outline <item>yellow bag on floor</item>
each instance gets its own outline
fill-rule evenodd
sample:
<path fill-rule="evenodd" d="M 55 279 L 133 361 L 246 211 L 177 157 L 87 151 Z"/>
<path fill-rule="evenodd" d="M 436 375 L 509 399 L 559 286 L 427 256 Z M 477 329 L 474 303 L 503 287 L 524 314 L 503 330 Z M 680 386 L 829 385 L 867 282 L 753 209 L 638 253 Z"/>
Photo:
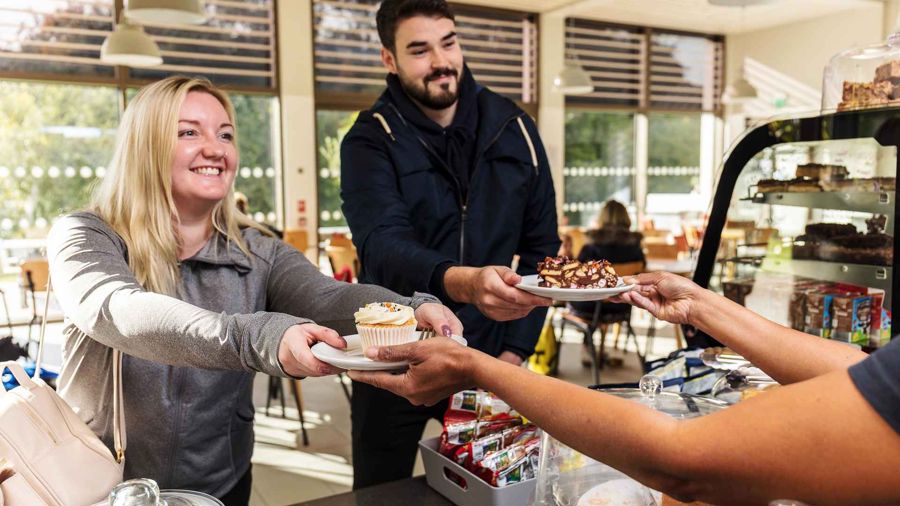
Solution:
<path fill-rule="evenodd" d="M 558 371 L 559 347 L 555 334 L 555 330 L 552 324 L 553 320 L 553 308 L 551 308 L 546 319 L 534 351 L 527 361 L 527 365 L 528 369 L 538 374 L 555 376 Z"/>

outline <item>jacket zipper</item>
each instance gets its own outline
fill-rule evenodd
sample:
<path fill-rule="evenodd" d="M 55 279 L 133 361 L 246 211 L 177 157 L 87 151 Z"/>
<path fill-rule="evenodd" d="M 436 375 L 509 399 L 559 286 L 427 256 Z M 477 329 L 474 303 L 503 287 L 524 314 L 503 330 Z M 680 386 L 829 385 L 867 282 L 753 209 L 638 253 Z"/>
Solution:
<path fill-rule="evenodd" d="M 26 459 L 24 459 L 21 450 L 8 438 L 4 432 L 0 431 L 0 435 L 5 441 L 8 446 L 14 450 L 18 457 L 16 465 L 21 465 L 24 469 L 28 471 L 27 475 L 20 473 L 35 493 L 50 506 L 55 506 L 63 504 L 53 494 L 49 487 L 33 469 Z M 31 480 L 36 480 L 42 487 L 35 487 Z M 50 495 L 49 499 L 46 494 Z"/>
<path fill-rule="evenodd" d="M 507 119 L 488 144 L 485 145 L 483 150 L 479 151 L 476 157 L 472 173 L 469 179 L 473 179 L 477 172 L 480 161 L 483 155 L 498 139 L 512 121 L 519 117 L 518 114 Z M 460 264 L 464 265 L 464 249 L 465 227 L 467 212 L 468 201 L 471 191 L 467 193 L 465 200 L 461 205 L 462 211 L 461 215 L 460 252 Z M 462 199 L 460 194 L 460 199 Z"/>
<path fill-rule="evenodd" d="M 443 168 L 450 176 L 456 187 L 457 195 L 461 211 L 460 222 L 459 263 L 464 266 L 465 238 L 465 226 L 467 215 L 468 200 L 470 192 L 468 192 L 464 200 L 461 191 L 461 185 L 458 179 L 452 171 L 441 159 L 430 145 L 420 136 L 416 134 L 416 137 L 426 150 L 433 155 Z M 502 126 L 488 144 L 477 154 L 470 179 L 474 179 L 475 173 L 477 173 L 479 163 L 482 156 L 499 138 L 511 122 L 522 115 L 517 114 L 505 120 Z M 406 126 L 406 120 L 399 111 L 393 104 L 388 104 L 394 112 Z"/>

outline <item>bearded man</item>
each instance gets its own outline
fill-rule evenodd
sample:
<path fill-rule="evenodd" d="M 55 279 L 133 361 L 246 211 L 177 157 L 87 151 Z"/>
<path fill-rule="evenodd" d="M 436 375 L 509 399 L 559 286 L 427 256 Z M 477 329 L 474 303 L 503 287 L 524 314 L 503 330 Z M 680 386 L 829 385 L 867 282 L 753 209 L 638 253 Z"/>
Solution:
<path fill-rule="evenodd" d="M 445 0 L 384 0 L 376 13 L 382 60 L 388 72 L 387 88 L 371 109 L 362 112 L 341 145 L 341 191 L 343 209 L 361 260 L 360 282 L 382 285 L 405 295 L 424 291 L 438 296 L 461 319 L 469 345 L 519 366 L 533 351 L 550 301 L 514 288 L 523 275 L 534 274 L 538 261 L 557 254 L 560 245 L 553 182 L 544 148 L 533 120 L 512 101 L 478 84 L 465 64 L 453 13 Z M 355 489 L 411 476 L 418 442 L 429 418 L 442 419 L 447 401 L 429 407 L 413 406 L 400 396 L 354 381 L 352 400 L 352 440 Z M 518 270 L 510 268 L 518 255 Z"/>

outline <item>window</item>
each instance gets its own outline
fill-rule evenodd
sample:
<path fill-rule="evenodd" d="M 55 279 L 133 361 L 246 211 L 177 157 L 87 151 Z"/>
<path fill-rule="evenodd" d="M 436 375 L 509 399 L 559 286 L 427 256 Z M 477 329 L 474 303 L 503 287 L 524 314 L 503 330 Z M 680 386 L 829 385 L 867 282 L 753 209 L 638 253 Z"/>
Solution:
<path fill-rule="evenodd" d="M 94 180 L 103 176 L 112 153 L 120 111 L 119 96 L 124 88 L 127 99 L 133 96 L 139 86 L 174 73 L 205 76 L 218 85 L 229 85 L 237 113 L 241 161 L 235 189 L 248 195 L 254 218 L 277 225 L 277 181 L 276 68 L 274 60 L 274 0 L 207 0 L 206 9 L 211 18 L 204 25 L 171 27 L 151 24 L 145 28 L 160 46 L 165 63 L 150 69 L 131 69 L 107 65 L 99 61 L 101 43 L 113 29 L 121 3 L 110 0 L 0 0 L 0 78 L 14 78 L 18 81 L 0 81 L 0 191 L 5 204 L 0 214 L 0 238 L 43 237 L 49 223 L 57 216 L 86 206 Z M 57 84 L 41 84 L 28 79 Z"/>
<path fill-rule="evenodd" d="M 687 193 L 696 193 L 699 184 L 700 170 L 701 114 L 666 113 L 648 113 L 649 135 L 648 194 Z"/>
<path fill-rule="evenodd" d="M 342 201 L 340 195 L 340 146 L 344 137 L 355 121 L 358 113 L 345 111 L 325 110 L 319 109 L 317 113 L 318 165 L 319 169 L 318 190 L 319 225 L 320 235 L 328 235 L 335 231 L 346 231 L 346 221 L 341 210 Z"/>
<path fill-rule="evenodd" d="M 634 115 L 630 113 L 604 112 L 588 110 L 569 109 L 566 114 L 565 157 L 565 201 L 563 209 L 569 225 L 589 226 L 604 202 L 612 198 L 627 204 L 634 201 Z"/>
<path fill-rule="evenodd" d="M 110 87 L 0 81 L 0 191 L 4 204 L 0 216 L 0 239 L 43 237 L 54 219 L 60 214 L 80 209 L 88 204 L 93 183 L 106 172 L 105 166 L 111 158 L 118 121 L 117 89 Z"/>
<path fill-rule="evenodd" d="M 569 19 L 566 28 L 566 61 L 583 67 L 592 79 L 594 91 L 586 95 L 567 97 L 567 103 L 675 110 L 719 111 L 724 71 L 724 44 L 722 36 L 676 34 L 653 28 L 632 27 L 578 19 Z"/>
<path fill-rule="evenodd" d="M 376 0 L 315 0 L 315 67 L 317 92 L 345 94 L 361 94 L 374 99 L 384 88 L 385 71 L 380 58 L 381 45 L 376 26 L 375 17 L 380 2 Z M 537 30 L 534 15 L 512 11 L 488 11 L 465 5 L 453 5 L 457 28 L 468 66 L 480 83 L 519 102 L 528 104 L 536 102 L 537 48 Z"/>
<path fill-rule="evenodd" d="M 241 168 L 235 180 L 235 190 L 243 193 L 247 196 L 249 206 L 248 211 L 251 217 L 258 222 L 264 222 L 278 226 L 277 208 L 277 193 L 276 182 L 278 177 L 275 148 L 275 140 L 278 133 L 273 122 L 277 100 L 271 96 L 230 93 L 229 96 L 235 107 Z"/>
<path fill-rule="evenodd" d="M 44 78 L 67 81 L 77 80 L 115 84 L 121 81 L 131 84 L 139 84 L 159 79 L 173 73 L 206 76 L 218 84 L 257 90 L 273 90 L 277 88 L 274 55 L 275 33 L 273 0 L 208 0 L 205 5 L 209 20 L 202 25 L 175 26 L 146 23 L 144 29 L 158 45 L 164 59 L 163 64 L 152 68 L 116 68 L 99 60 L 101 45 L 112 29 L 122 7 L 112 0 L 33 0 L 26 2 L 15 0 L 0 0 L 0 76 L 23 78 Z"/>

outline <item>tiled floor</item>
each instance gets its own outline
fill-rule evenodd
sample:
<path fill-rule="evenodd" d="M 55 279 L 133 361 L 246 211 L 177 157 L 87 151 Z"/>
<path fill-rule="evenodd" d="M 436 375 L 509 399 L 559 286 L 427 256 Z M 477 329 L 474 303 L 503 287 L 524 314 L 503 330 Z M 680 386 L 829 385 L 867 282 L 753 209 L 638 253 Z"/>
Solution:
<path fill-rule="evenodd" d="M 282 506 L 348 491 L 352 484 L 352 473 L 350 441 L 350 409 L 336 377 L 304 379 L 302 383 L 304 410 L 310 443 L 306 448 L 301 445 L 300 428 L 293 400 L 289 397 L 286 409 L 287 418 L 280 418 L 281 406 L 275 401 L 269 415 L 265 416 L 265 397 L 268 377 L 257 375 L 255 395 L 257 403 L 256 434 L 257 440 L 253 461 L 253 486 L 251 506 Z M 592 383 L 590 370 L 580 364 L 580 336 L 567 331 L 562 348 L 559 377 L 573 383 L 586 385 Z M 623 357 L 623 366 L 614 368 L 607 367 L 602 372 L 601 380 L 605 383 L 636 381 L 642 373 L 634 352 L 623 355 L 621 351 L 613 351 L 610 355 Z M 658 329 L 653 351 L 655 356 L 664 355 L 675 348 L 670 327 Z M 432 420 L 426 428 L 425 437 L 438 436 L 441 430 L 440 424 Z M 640 330 L 648 320 L 639 318 L 636 311 L 635 324 Z M 423 474 L 424 470 L 419 457 L 413 474 Z M 640 338 L 642 348 L 644 339 Z"/>

